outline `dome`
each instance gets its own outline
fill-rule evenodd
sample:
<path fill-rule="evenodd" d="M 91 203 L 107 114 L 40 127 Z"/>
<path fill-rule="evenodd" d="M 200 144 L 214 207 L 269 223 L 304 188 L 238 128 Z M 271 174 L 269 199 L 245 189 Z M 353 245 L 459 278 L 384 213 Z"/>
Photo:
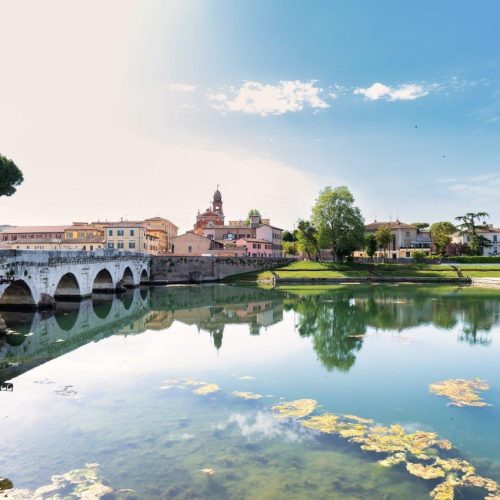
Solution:
<path fill-rule="evenodd" d="M 213 199 L 214 202 L 222 202 L 222 196 L 219 190 L 220 189 L 217 189 L 214 194 Z"/>

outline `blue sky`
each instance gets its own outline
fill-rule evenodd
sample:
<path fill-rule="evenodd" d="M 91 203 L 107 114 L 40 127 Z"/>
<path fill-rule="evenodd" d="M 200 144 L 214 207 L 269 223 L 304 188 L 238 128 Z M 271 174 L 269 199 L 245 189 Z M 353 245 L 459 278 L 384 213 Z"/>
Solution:
<path fill-rule="evenodd" d="M 68 48 L 63 56 L 57 58 L 36 48 L 23 49 L 19 55 L 26 60 L 26 51 L 51 60 L 44 78 L 51 91 L 65 78 L 64 92 L 73 89 L 81 104 L 70 118 L 82 142 L 71 139 L 72 146 L 56 160 L 78 168 L 88 168 L 89 162 L 69 157 L 91 136 L 92 147 L 106 159 L 94 173 L 103 177 L 106 188 L 83 181 L 85 190 L 96 189 L 96 203 L 74 207 L 78 218 L 166 215 L 187 230 L 197 208 L 204 208 L 216 184 L 220 183 L 230 218 L 242 216 L 249 208 L 258 207 L 278 225 L 290 227 L 298 217 L 307 217 L 318 190 L 327 185 L 348 185 L 368 221 L 399 217 L 407 222 L 449 220 L 466 211 L 486 210 L 495 224 L 500 225 L 500 35 L 497 28 L 500 6 L 496 0 L 477 2 L 453 1 L 281 1 L 179 0 L 117 3 L 117 9 L 99 9 L 98 1 L 73 7 L 45 3 L 45 15 L 53 9 L 46 29 Z M 26 160 L 28 174 L 36 161 L 21 146 L 20 136 L 11 130 L 0 142 L 1 152 Z M 137 167 L 149 181 L 149 197 L 127 197 L 127 208 L 111 187 L 115 183 L 121 195 L 136 184 Z M 0 8 L 15 27 L 24 18 L 8 2 L 0 0 Z M 59 216 L 55 206 L 45 201 L 47 224 Z M 12 62 L 12 85 L 25 74 Z M 41 110 L 26 108 L 26 117 L 40 119 Z M 20 224 L 32 216 L 16 205 Z M 88 47 L 77 40 L 85 33 L 94 37 Z M 53 106 L 64 106 L 58 99 L 54 90 Z M 26 188 L 31 200 L 36 190 Z M 47 32 L 41 37 L 52 46 Z M 22 71 L 31 72 L 28 62 Z M 1 199 L 0 210 L 8 205 Z"/>

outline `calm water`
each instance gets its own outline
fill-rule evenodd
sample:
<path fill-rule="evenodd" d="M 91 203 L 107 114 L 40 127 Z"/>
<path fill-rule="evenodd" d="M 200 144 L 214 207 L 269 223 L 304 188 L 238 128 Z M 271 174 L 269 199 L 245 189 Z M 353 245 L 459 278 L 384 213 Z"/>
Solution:
<path fill-rule="evenodd" d="M 34 498 L 34 489 L 51 484 L 51 477 L 91 465 L 91 470 L 108 489 L 94 492 L 96 497 L 128 499 L 137 498 L 426 498 L 439 481 L 410 476 L 403 465 L 387 468 L 376 463 L 387 455 L 362 451 L 357 443 L 306 429 L 295 419 L 276 419 L 271 407 L 280 402 L 310 397 L 319 403 L 316 413 L 354 414 L 382 425 L 401 424 L 406 432 L 433 431 L 453 443 L 452 455 L 468 459 L 481 474 L 500 482 L 500 293 L 471 289 L 399 286 L 289 288 L 273 290 L 217 285 L 141 289 L 120 297 L 94 297 L 93 301 L 59 304 L 56 315 L 1 312 L 11 332 L 0 340 L 0 382 L 11 381 L 14 390 L 0 392 L 0 477 L 8 478 L 16 486 L 12 498 Z M 429 393 L 428 385 L 446 378 L 483 378 L 492 387 L 481 395 L 493 406 L 482 408 L 449 407 L 447 399 Z M 170 381 L 176 377 L 191 377 L 218 385 L 221 390 L 204 396 L 193 394 L 195 387 Z M 484 498 L 485 492 L 468 488 L 457 491 L 457 498 Z M 232 395 L 233 390 L 262 394 L 261 400 L 243 400 Z M 57 494 L 39 491 L 41 499 Z"/>

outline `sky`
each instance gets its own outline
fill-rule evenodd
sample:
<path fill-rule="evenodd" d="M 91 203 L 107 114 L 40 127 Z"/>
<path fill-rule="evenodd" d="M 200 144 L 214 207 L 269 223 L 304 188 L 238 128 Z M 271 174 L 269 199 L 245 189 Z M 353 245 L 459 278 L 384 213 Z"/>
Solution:
<path fill-rule="evenodd" d="M 468 211 L 487 211 L 493 224 L 500 225 L 500 32 L 497 28 L 499 1 L 425 0 L 402 2 L 398 0 L 251 0 L 106 0 L 0 0 L 0 153 L 14 160 L 26 177 L 15 196 L 0 198 L 0 225 L 63 224 L 79 221 L 138 219 L 160 215 L 172 220 L 183 231 L 191 229 L 198 209 L 206 209 L 216 188 L 220 184 L 227 219 L 244 218 L 250 209 L 257 208 L 277 226 L 291 229 L 298 218 L 308 218 L 318 193 L 323 187 L 347 185 L 368 222 L 397 219 L 409 222 L 451 220 Z"/>

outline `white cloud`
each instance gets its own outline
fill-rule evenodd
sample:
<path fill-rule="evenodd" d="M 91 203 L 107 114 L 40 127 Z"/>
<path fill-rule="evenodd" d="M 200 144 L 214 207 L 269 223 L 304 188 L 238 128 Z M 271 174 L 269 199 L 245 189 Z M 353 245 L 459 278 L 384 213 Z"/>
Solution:
<path fill-rule="evenodd" d="M 196 86 L 194 85 L 182 83 L 172 83 L 168 85 L 168 89 L 171 91 L 176 92 L 193 92 L 196 90 Z"/>
<path fill-rule="evenodd" d="M 459 178 L 437 179 L 436 183 L 444 185 L 447 190 L 455 194 L 473 201 L 484 202 L 491 202 L 492 200 L 496 200 L 500 191 L 500 174 L 485 174 L 481 175 Z"/>
<path fill-rule="evenodd" d="M 420 85 L 412 83 L 400 85 L 399 87 L 391 87 L 377 82 L 367 88 L 358 88 L 354 90 L 354 94 L 359 94 L 364 96 L 366 100 L 373 101 L 383 99 L 391 101 L 404 100 L 414 100 L 428 95 L 429 91 Z"/>
<path fill-rule="evenodd" d="M 280 115 L 290 112 L 300 111 L 307 107 L 318 109 L 324 109 L 329 108 L 329 104 L 323 99 L 323 89 L 316 86 L 315 80 L 305 81 L 296 80 L 292 81 L 281 81 L 278 85 L 263 84 L 259 82 L 251 81 L 246 82 L 239 88 L 230 87 L 229 94 L 221 92 L 207 95 L 213 108 L 223 112 L 240 112 L 264 116 L 273 115 Z"/>

